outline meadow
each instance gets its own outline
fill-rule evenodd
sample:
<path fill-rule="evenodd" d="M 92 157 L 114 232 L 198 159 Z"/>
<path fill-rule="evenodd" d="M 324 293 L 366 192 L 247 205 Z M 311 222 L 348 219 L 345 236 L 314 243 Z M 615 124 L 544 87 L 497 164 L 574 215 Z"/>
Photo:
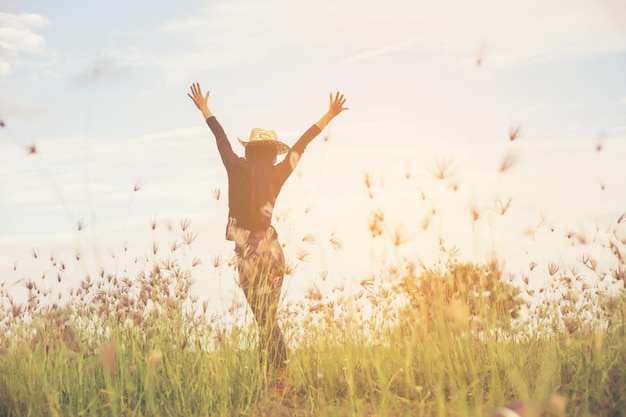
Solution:
<path fill-rule="evenodd" d="M 3 283 L 0 291 L 0 416 L 487 416 L 505 404 L 521 401 L 528 405 L 527 415 L 574 416 L 626 416 L 626 291 L 626 218 L 622 215 L 603 230 L 595 230 L 594 253 L 587 250 L 590 238 L 572 233 L 564 238 L 581 251 L 573 265 L 555 261 L 542 266 L 531 262 L 526 272 L 544 277 L 544 285 L 532 286 L 528 275 L 508 273 L 497 256 L 482 263 L 462 261 L 461 249 L 434 242 L 440 254 L 438 262 L 428 264 L 417 258 L 398 257 L 361 281 L 359 291 L 351 292 L 339 284 L 326 294 L 313 285 L 299 302 L 280 305 L 280 320 L 290 346 L 289 372 L 294 391 L 276 396 L 260 362 L 255 325 L 249 320 L 210 314 L 208 302 L 192 292 L 199 264 L 213 262 L 216 267 L 225 260 L 194 257 L 189 250 L 197 235 L 187 218 L 176 224 L 177 239 L 164 248 L 154 244 L 135 256 L 136 273 L 102 270 L 87 277 L 65 297 L 57 295 L 64 284 L 67 262 L 33 250 L 32 256 L 48 263 L 48 281 L 26 277 L 21 283 L 27 291 L 27 302 L 18 302 Z M 372 241 L 392 249 L 404 243 L 381 209 L 373 209 L 367 223 Z M 445 180 L 445 166 L 439 166 L 434 180 Z M 366 176 L 365 184 L 372 200 L 371 179 Z M 506 215 L 507 206 L 499 205 L 500 215 Z M 341 242 L 334 240 L 334 249 L 341 250 Z M 81 262 L 78 250 L 73 261 Z M 309 234 L 300 240 L 314 240 Z"/>

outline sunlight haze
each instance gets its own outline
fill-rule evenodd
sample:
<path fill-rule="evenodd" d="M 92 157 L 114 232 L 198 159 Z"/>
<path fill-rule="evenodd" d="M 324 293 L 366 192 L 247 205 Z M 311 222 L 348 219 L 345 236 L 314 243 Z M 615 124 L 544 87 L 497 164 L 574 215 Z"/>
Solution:
<path fill-rule="evenodd" d="M 210 131 L 186 94 L 194 81 L 210 92 L 209 106 L 225 130 L 236 153 L 244 155 L 237 138 L 246 139 L 254 126 L 273 130 L 290 145 L 327 110 L 329 91 L 343 91 L 349 108 L 310 144 L 275 205 L 275 222 L 289 262 L 299 264 L 284 288 L 294 296 L 314 283 L 329 291 L 338 282 L 357 283 L 398 258 L 436 262 L 441 241 L 460 248 L 464 259 L 484 260 L 495 250 L 514 267 L 526 265 L 528 257 L 573 257 L 560 237 L 573 229 L 589 230 L 616 221 L 626 208 L 626 8 L 618 0 L 540 1 L 321 1 L 304 3 L 284 1 L 92 2 L 0 1 L 0 198 L 0 281 L 19 294 L 21 279 L 45 275 L 44 259 L 53 253 L 75 271 L 73 284 L 102 268 L 132 271 L 135 258 L 152 252 L 152 240 L 160 241 L 159 253 L 168 254 L 168 241 L 181 219 L 189 218 L 198 237 L 189 251 L 204 261 L 195 281 L 199 295 L 227 300 L 236 295 L 233 270 L 225 263 L 214 269 L 213 257 L 231 258 L 232 243 L 223 240 L 227 213 L 226 175 Z M 380 238 L 371 238 L 368 220 L 375 210 L 383 210 L 389 227 Z M 306 263 L 295 260 L 303 250 L 311 252 Z M 554 229 L 559 238 L 543 234 L 544 228 Z M 480 219 L 472 219 L 472 208 L 480 211 Z M 402 235 L 394 246 L 394 229 Z M 370 199 L 365 178 L 371 179 Z M 329 283 L 319 278 L 327 270 Z M 438 168 L 446 173 L 437 179 Z"/>

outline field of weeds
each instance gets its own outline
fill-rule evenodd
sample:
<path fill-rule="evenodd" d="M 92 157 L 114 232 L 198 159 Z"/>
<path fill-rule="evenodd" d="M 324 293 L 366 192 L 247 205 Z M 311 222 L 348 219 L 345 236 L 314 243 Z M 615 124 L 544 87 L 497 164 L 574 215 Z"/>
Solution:
<path fill-rule="evenodd" d="M 261 1 L 242 0 L 118 2 L 0 1 L 0 417 L 392 417 L 396 416 L 455 417 L 626 417 L 626 0 L 552 1 Z M 261 209 L 275 227 L 288 265 L 277 309 L 288 360 L 269 350 L 246 301 L 267 295 L 239 285 L 233 242 L 225 240 L 230 196 L 250 192 L 255 207 L 281 193 Z M 216 150 L 213 114 L 238 156 L 256 136 L 248 128 L 265 127 L 297 150 L 279 172 L 243 168 L 220 139 Z M 276 182 L 260 193 L 255 180 Z M 226 188 L 235 175 L 243 186 Z M 240 244 L 246 232 L 232 228 Z M 272 358 L 280 369 L 267 371 Z"/>
<path fill-rule="evenodd" d="M 462 416 L 486 416 L 505 404 L 522 401 L 547 416 L 620 416 L 626 414 L 626 298 L 623 285 L 626 277 L 626 222 L 623 215 L 605 230 L 596 232 L 604 268 L 599 266 L 596 258 L 583 251 L 574 266 L 549 262 L 545 267 L 530 263 L 528 273 L 541 273 L 548 278 L 540 288 L 528 286 L 529 277 L 506 274 L 497 258 L 484 264 L 460 262 L 456 250 L 441 246 L 442 260 L 429 268 L 417 259 L 402 259 L 360 282 L 361 291 L 350 293 L 339 284 L 327 295 L 313 285 L 301 301 L 280 306 L 281 324 L 290 345 L 289 375 L 295 391 L 277 396 L 260 360 L 254 323 L 207 313 L 209 304 L 191 291 L 201 259 L 180 248 L 192 246 L 195 236 L 189 220 L 179 221 L 179 239 L 160 252 L 156 243 L 135 261 L 140 268 L 135 275 L 102 271 L 96 276 L 87 276 L 63 298 L 60 294 L 67 263 L 35 251 L 30 255 L 48 264 L 48 278 L 22 280 L 28 294 L 26 303 L 18 303 L 3 284 L 0 305 L 0 416 L 347 416 L 395 416 L 399 415 Z M 373 211 L 369 222 L 372 239 L 387 239 L 389 248 L 399 244 L 397 233 L 385 233 L 385 219 L 381 210 Z"/>
<path fill-rule="evenodd" d="M 562 235 L 542 217 L 537 228 L 525 232 L 541 252 L 535 236 L 543 232 L 563 241 L 570 250 L 553 260 L 544 255 L 540 263 L 530 259 L 521 272 L 506 269 L 507 260 L 495 255 L 480 264 L 461 255 L 474 249 L 446 243 L 446 230 L 458 228 L 463 220 L 441 208 L 459 206 L 466 197 L 460 194 L 452 157 L 439 157 L 427 171 L 427 178 L 414 179 L 411 170 L 403 175 L 407 187 L 417 190 L 417 204 L 402 202 L 401 223 L 394 218 L 397 200 L 386 206 L 379 195 L 386 181 L 367 171 L 363 183 L 372 207 L 363 223 L 371 246 L 368 261 L 378 269 L 361 279 L 357 291 L 349 290 L 343 281 L 332 282 L 333 271 L 322 270 L 299 300 L 279 305 L 280 323 L 289 345 L 288 380 L 293 389 L 276 393 L 274 375 L 266 374 L 264 353 L 259 347 L 256 327 L 244 302 L 235 301 L 225 314 L 217 314 L 209 301 L 194 291 L 194 284 L 214 274 L 213 283 L 225 279 L 224 270 L 233 271 L 234 261 L 217 254 L 208 260 L 192 251 L 198 235 L 187 218 L 176 223 L 151 220 L 152 244 L 139 253 L 129 253 L 128 242 L 111 258 L 123 257 L 133 268 L 100 262 L 98 272 L 90 274 L 83 258 L 89 248 L 78 245 L 71 260 L 33 249 L 29 256 L 43 270 L 37 279 L 27 274 L 12 284 L 6 278 L 0 286 L 0 416 L 403 416 L 486 416 L 508 404 L 523 404 L 522 416 L 626 416 L 626 214 L 588 232 L 569 229 Z M 465 213 L 470 239 L 484 246 L 498 246 L 499 224 L 510 212 L 513 199 L 496 196 L 487 208 L 471 204 Z M 309 250 L 296 248 L 286 274 L 295 275 L 304 263 L 317 263 Z M 400 250 L 412 238 L 436 254 L 427 261 L 414 252 Z M 499 166 L 498 183 L 516 162 L 515 153 L 509 152 Z M 341 252 L 342 241 L 332 233 L 326 245 Z M 317 244 L 314 233 L 295 238 L 299 244 Z M 164 245 L 156 236 L 163 228 L 171 239 Z M 81 271 L 85 271 L 77 286 L 67 282 Z M 21 300 L 14 295 L 16 285 L 26 294 Z M 18 277 L 22 268 L 16 260 L 12 269 Z M 216 187 L 212 196 L 219 201 L 222 192 Z M 509 140 L 515 141 L 518 129 L 512 129 Z M 133 188 L 133 196 L 143 188 L 139 182 Z M 79 236 L 87 225 L 77 222 Z M 492 236 L 488 238 L 478 232 L 481 227 Z M 417 227 L 420 236 L 410 236 Z"/>

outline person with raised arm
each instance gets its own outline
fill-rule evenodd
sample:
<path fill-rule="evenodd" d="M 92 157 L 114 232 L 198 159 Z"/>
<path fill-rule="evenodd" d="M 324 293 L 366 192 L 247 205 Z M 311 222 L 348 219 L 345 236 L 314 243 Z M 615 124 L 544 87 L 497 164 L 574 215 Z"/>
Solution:
<path fill-rule="evenodd" d="M 346 99 L 340 92 L 330 94 L 328 111 L 299 138 L 291 148 L 278 139 L 275 131 L 258 128 L 252 129 L 248 141 L 238 140 L 245 149 L 245 157 L 240 157 L 234 152 L 225 132 L 208 106 L 209 91 L 203 95 L 199 82 L 191 85 L 188 95 L 201 112 L 204 119 L 215 137 L 218 150 L 227 172 L 228 188 L 229 217 L 226 228 L 226 239 L 234 241 L 239 279 L 239 284 L 254 315 L 260 336 L 261 361 L 269 372 L 275 372 L 277 389 L 281 390 L 286 373 L 287 347 L 277 320 L 277 311 L 285 270 L 285 260 L 276 230 L 272 225 L 272 214 L 276 200 L 284 183 L 296 167 L 308 144 L 339 114 L 348 108 L 344 106 Z M 285 158 L 277 163 L 277 156 L 286 154 Z"/>

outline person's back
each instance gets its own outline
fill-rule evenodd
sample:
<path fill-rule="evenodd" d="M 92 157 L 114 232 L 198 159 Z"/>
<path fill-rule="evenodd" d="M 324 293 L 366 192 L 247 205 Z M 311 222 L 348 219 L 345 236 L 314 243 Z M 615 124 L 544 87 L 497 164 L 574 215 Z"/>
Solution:
<path fill-rule="evenodd" d="M 261 360 L 269 370 L 278 369 L 278 375 L 285 375 L 287 354 L 285 341 L 277 322 L 276 315 L 285 269 L 284 255 L 275 230 L 271 223 L 274 206 L 283 185 L 295 168 L 306 147 L 336 115 L 347 109 L 343 106 L 346 100 L 339 92 L 330 96 L 330 109 L 290 147 L 278 140 L 275 132 L 258 128 L 252 129 L 249 142 L 239 141 L 245 148 L 245 159 L 236 155 L 223 129 L 208 107 L 209 92 L 203 95 L 198 83 L 192 85 L 189 96 L 202 113 L 205 120 L 215 137 L 218 150 L 228 175 L 229 218 L 226 231 L 226 238 L 235 242 L 239 283 L 254 314 L 260 333 Z M 286 157 L 276 165 L 277 155 L 285 153 Z"/>
<path fill-rule="evenodd" d="M 272 148 L 261 146 L 248 146 L 245 151 L 245 162 L 232 169 L 236 172 L 229 172 L 229 201 L 230 217 L 236 220 L 236 225 L 253 233 L 264 232 L 271 226 L 272 213 L 276 200 L 287 177 L 275 164 L 277 157 Z"/>

